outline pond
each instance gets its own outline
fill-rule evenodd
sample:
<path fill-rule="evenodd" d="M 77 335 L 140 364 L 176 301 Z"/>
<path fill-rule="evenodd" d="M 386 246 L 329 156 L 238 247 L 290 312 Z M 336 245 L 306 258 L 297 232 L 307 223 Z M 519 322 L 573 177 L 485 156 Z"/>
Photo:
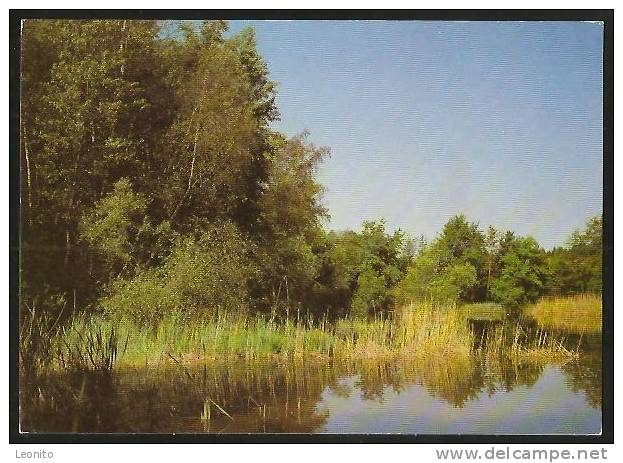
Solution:
<path fill-rule="evenodd" d="M 22 430 L 39 432 L 241 433 L 336 433 L 451 434 L 599 434 L 601 429 L 601 358 L 598 340 L 576 360 L 545 364 L 525 363 L 491 356 L 475 355 L 459 359 L 432 359 L 429 363 L 415 365 L 406 358 L 389 361 L 336 362 L 327 359 L 280 361 L 276 360 L 252 364 L 241 360 L 224 364 L 198 364 L 186 367 L 165 363 L 140 367 L 118 369 L 110 376 L 59 374 L 37 379 L 37 385 L 23 381 L 21 406 Z"/>

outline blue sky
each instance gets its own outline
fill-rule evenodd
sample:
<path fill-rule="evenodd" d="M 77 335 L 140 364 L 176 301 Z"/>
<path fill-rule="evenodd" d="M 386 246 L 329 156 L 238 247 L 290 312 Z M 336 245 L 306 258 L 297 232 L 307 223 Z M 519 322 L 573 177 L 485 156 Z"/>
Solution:
<path fill-rule="evenodd" d="M 268 65 L 272 79 L 278 82 L 278 104 L 282 118 L 273 127 L 291 136 L 308 128 L 312 143 L 331 147 L 332 156 L 321 167 L 317 177 L 326 189 L 323 200 L 331 213 L 330 229 L 359 228 L 363 220 L 384 218 L 390 230 L 400 228 L 411 234 L 433 238 L 452 215 L 464 212 L 470 220 L 534 237 L 546 248 L 564 243 L 571 231 L 602 210 L 602 25 L 591 23 L 546 22 L 253 21 L 232 21 L 232 33 L 250 25 L 255 27 L 258 47 Z"/>

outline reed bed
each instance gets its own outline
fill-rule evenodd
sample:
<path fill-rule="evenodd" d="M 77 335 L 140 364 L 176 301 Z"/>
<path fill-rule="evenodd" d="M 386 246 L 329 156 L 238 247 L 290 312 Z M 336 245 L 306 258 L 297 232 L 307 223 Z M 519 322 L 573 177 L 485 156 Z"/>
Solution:
<path fill-rule="evenodd" d="M 100 406 L 109 396 L 113 381 L 141 372 L 153 372 L 160 386 L 146 385 L 145 394 L 150 397 L 163 385 L 178 384 L 160 376 L 171 374 L 183 379 L 187 387 L 188 411 L 196 414 L 204 431 L 232 425 L 231 415 L 240 409 L 241 400 L 258 406 L 258 422 L 266 424 L 266 414 L 275 414 L 275 389 L 286 388 L 284 416 L 290 417 L 289 407 L 299 414 L 313 408 L 313 403 L 300 405 L 309 388 L 321 391 L 324 384 L 335 384 L 336 371 L 351 370 L 368 395 L 381 394 L 387 385 L 398 388 L 415 380 L 433 394 L 460 408 L 479 393 L 508 387 L 509 380 L 530 384 L 546 363 L 566 363 L 579 357 L 579 341 L 569 342 L 565 334 L 521 321 L 480 317 L 490 326 L 484 331 L 476 333 L 470 314 L 458 307 L 444 307 L 420 303 L 403 307 L 389 316 L 370 319 L 311 320 L 278 322 L 270 318 L 223 315 L 200 321 L 169 317 L 154 326 L 140 326 L 126 320 L 113 320 L 96 316 L 74 318 L 69 326 L 59 327 L 54 320 L 24 318 L 20 340 L 20 401 L 34 417 L 73 416 L 71 429 L 99 429 L 99 417 L 109 412 Z M 272 377 L 273 372 L 283 372 L 282 379 Z M 479 313 L 492 310 L 478 306 Z M 99 400 L 87 401 L 89 396 L 96 396 Z"/>
<path fill-rule="evenodd" d="M 582 294 L 565 297 L 549 297 L 541 299 L 535 304 L 524 309 L 525 314 L 535 319 L 540 326 L 546 329 L 567 331 L 571 333 L 586 334 L 597 334 L 601 333 L 602 327 L 602 298 L 601 294 Z"/>
<path fill-rule="evenodd" d="M 510 311 L 506 309 L 500 304 L 488 302 L 481 302 L 479 303 L 467 303 L 462 305 L 459 309 L 464 316 L 472 320 L 495 321 L 499 321 L 504 320 Z"/>
<path fill-rule="evenodd" d="M 261 316 L 255 317 L 220 315 L 201 321 L 192 321 L 177 317 L 164 318 L 157 326 L 139 326 L 127 320 L 113 320 L 97 317 L 75 319 L 70 326 L 56 331 L 49 341 L 53 368 L 107 372 L 112 370 L 115 364 L 138 365 L 169 363 L 174 358 L 185 364 L 199 362 L 238 359 L 249 361 L 271 359 L 279 361 L 313 357 L 324 359 L 359 359 L 404 357 L 418 363 L 449 357 L 465 359 L 476 352 L 544 360 L 575 356 L 578 352 L 567 347 L 564 337 L 554 335 L 545 329 L 527 330 L 519 323 L 504 323 L 487 331 L 487 340 L 477 339 L 463 311 L 453 307 L 441 307 L 428 303 L 407 305 L 388 316 L 368 320 L 345 318 L 334 322 L 306 320 L 278 322 Z"/>
<path fill-rule="evenodd" d="M 439 308 L 429 304 L 419 304 L 405 307 L 391 317 L 379 317 L 369 320 L 345 318 L 333 322 L 305 320 L 297 323 L 290 321 L 280 323 L 260 317 L 256 318 L 221 316 L 198 323 L 187 323 L 180 319 L 170 318 L 164 320 L 153 330 L 139 330 L 126 320 L 118 324 L 121 338 L 128 337 L 129 341 L 122 360 L 132 363 L 165 361 L 170 353 L 183 361 L 214 360 L 233 357 L 251 360 L 268 357 L 284 360 L 309 356 L 328 358 L 380 358 L 401 355 L 413 355 L 442 356 L 469 353 L 473 342 L 473 335 L 464 318 L 454 310 Z"/>
<path fill-rule="evenodd" d="M 396 318 L 394 344 L 398 349 L 411 355 L 431 357 L 465 355 L 469 355 L 474 343 L 474 335 L 462 313 L 454 307 L 439 307 L 432 304 L 422 304 L 416 305 L 412 304 L 402 309 L 400 313 Z"/>

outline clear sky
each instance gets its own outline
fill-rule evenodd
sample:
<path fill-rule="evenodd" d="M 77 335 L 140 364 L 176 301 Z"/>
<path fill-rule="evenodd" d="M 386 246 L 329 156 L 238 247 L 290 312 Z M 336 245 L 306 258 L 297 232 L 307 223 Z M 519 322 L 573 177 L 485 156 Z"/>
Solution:
<path fill-rule="evenodd" d="M 452 215 L 463 212 L 470 220 L 535 237 L 545 248 L 564 243 L 572 230 L 583 225 L 587 218 L 602 212 L 602 25 L 591 23 L 546 22 L 252 21 L 232 21 L 233 33 L 251 24 L 256 30 L 258 47 L 269 67 L 272 79 L 278 82 L 278 104 L 282 118 L 274 127 L 290 136 L 309 129 L 313 143 L 330 147 L 332 152 L 317 176 L 326 189 L 323 201 L 331 213 L 330 229 L 359 228 L 363 220 L 385 218 L 389 229 L 401 228 L 411 234 L 433 238 Z"/>

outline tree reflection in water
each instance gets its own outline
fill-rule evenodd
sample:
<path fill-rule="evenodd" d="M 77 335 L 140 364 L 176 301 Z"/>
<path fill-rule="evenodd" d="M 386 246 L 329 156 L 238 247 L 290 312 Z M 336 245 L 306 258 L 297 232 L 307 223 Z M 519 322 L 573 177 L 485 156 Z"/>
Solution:
<path fill-rule="evenodd" d="M 432 397 L 459 409 L 486 396 L 507 393 L 520 386 L 531 388 L 543 373 L 544 365 L 521 363 L 492 355 L 467 355 L 447 358 L 429 358 L 417 361 L 413 360 L 338 362 L 316 360 L 271 362 L 252 364 L 241 362 L 232 364 L 183 367 L 169 364 L 139 368 L 120 369 L 111 376 L 75 374 L 53 374 L 21 381 L 21 406 L 22 430 L 37 432 L 71 432 L 260 433 L 310 433 L 322 429 L 330 411 L 317 406 L 327 392 L 338 398 L 346 399 L 358 393 L 364 401 L 382 402 L 387 393 L 400 394 L 407 389 L 420 386 Z M 560 365 L 570 391 L 583 393 L 592 408 L 601 408 L 601 359 L 598 351 L 582 355 L 579 360 Z M 204 415 L 209 407 L 209 419 Z"/>

